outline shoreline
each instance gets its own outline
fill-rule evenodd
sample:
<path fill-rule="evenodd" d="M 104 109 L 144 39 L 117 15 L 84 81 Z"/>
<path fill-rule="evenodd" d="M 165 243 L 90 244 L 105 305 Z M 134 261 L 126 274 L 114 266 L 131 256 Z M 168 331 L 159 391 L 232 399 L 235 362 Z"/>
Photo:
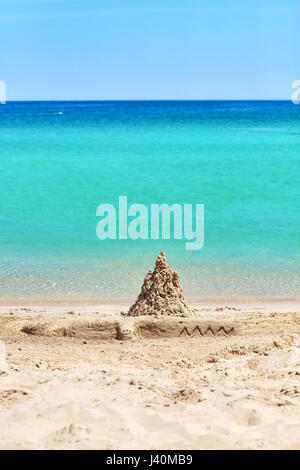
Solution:
<path fill-rule="evenodd" d="M 112 302 L 86 303 L 73 302 L 65 303 L 60 302 L 54 303 L 12 303 L 0 304 L 0 316 L 13 315 L 21 316 L 26 315 L 34 316 L 47 315 L 62 316 L 66 314 L 73 313 L 77 315 L 91 315 L 118 316 L 123 312 L 128 311 L 134 300 L 132 301 L 122 302 L 110 301 Z M 193 302 L 189 302 L 190 307 L 194 309 L 199 316 L 204 315 L 211 315 L 221 317 L 225 315 L 254 314 L 264 314 L 269 315 L 273 313 L 280 313 L 284 314 L 289 313 L 300 313 L 300 301 L 294 301 L 256 301 L 250 299 L 238 302 L 228 301 Z"/>
<path fill-rule="evenodd" d="M 139 293 L 137 292 L 136 296 L 127 297 L 101 298 L 90 298 L 89 300 L 84 298 L 71 298 L 67 301 L 66 298 L 55 297 L 57 298 L 47 297 L 37 298 L 34 296 L 16 298 L 8 297 L 0 297 L 0 307 L 42 307 L 46 306 L 50 307 L 67 306 L 91 307 L 125 305 L 129 307 L 135 300 Z M 274 305 L 282 306 L 283 304 L 290 305 L 300 306 L 300 296 L 290 297 L 271 297 L 273 296 L 259 297 L 250 296 L 248 297 L 238 297 L 230 296 L 226 297 L 222 296 L 206 297 L 192 297 L 186 296 L 188 303 L 192 305 L 211 306 L 219 306 L 222 304 L 236 306 L 244 306 L 256 304 L 263 307 L 271 305 L 276 306 Z"/>
<path fill-rule="evenodd" d="M 95 313 L 103 315 L 118 315 L 123 311 L 127 311 L 136 299 L 134 298 L 130 299 L 123 299 L 99 300 L 98 302 L 76 301 L 72 301 L 68 302 L 59 300 L 54 301 L 49 299 L 38 301 L 32 299 L 29 301 L 11 301 L 5 300 L 0 303 L 0 315 L 23 313 L 33 313 L 62 314 L 67 313 L 71 310 L 83 314 L 91 314 Z M 213 312 L 218 313 L 234 311 L 239 312 L 253 312 L 270 314 L 271 313 L 279 313 L 300 312 L 300 300 L 282 299 L 239 299 L 218 299 L 210 300 L 204 299 L 198 301 L 187 299 L 190 306 L 199 314 L 202 312 Z"/>

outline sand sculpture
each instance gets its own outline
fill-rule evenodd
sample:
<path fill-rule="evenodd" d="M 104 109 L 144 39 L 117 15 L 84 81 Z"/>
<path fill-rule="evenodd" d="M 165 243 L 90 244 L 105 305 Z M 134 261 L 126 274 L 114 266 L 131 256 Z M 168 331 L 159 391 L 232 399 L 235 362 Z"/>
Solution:
<path fill-rule="evenodd" d="M 145 278 L 139 295 L 136 301 L 125 315 L 130 316 L 154 315 L 159 316 L 163 315 L 181 317 L 195 317 L 194 311 L 190 309 L 184 297 L 179 281 L 179 275 L 175 270 L 174 273 L 168 265 L 164 252 L 161 250 L 157 258 L 154 271 L 149 270 Z"/>
<path fill-rule="evenodd" d="M 127 312 L 121 312 L 123 316 L 93 315 L 84 315 L 79 318 L 74 315 L 69 319 L 64 316 L 60 318 L 38 318 L 24 323 L 21 328 L 22 332 L 33 335 L 75 337 L 86 340 L 133 340 L 145 338 L 176 338 L 184 337 L 188 338 L 210 336 L 225 336 L 237 334 L 237 328 L 232 322 L 208 320 L 196 315 L 195 311 L 189 307 L 184 297 L 179 281 L 178 273 L 168 266 L 164 252 L 162 250 L 157 257 L 154 271 L 149 271 L 145 277 L 140 293 L 135 302 Z"/>

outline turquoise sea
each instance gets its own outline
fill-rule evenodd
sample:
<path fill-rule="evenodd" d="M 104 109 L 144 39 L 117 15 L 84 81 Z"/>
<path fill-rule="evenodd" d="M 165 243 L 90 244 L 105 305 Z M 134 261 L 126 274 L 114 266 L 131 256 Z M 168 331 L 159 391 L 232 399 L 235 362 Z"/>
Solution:
<path fill-rule="evenodd" d="M 164 248 L 170 265 L 179 271 L 184 291 L 189 298 L 244 297 L 264 298 L 269 297 L 295 298 L 299 296 L 300 250 L 300 107 L 288 102 L 199 102 L 195 101 L 137 102 L 10 102 L 0 107 L 0 301 L 19 299 L 90 300 L 133 298 L 138 292 L 145 273 L 152 266 L 159 251 Z M 129 204 L 142 203 L 148 206 L 153 203 L 205 204 L 205 244 L 201 251 L 185 251 L 184 240 L 99 240 L 96 236 L 96 207 L 102 203 L 117 204 L 119 195 L 127 195 Z"/>

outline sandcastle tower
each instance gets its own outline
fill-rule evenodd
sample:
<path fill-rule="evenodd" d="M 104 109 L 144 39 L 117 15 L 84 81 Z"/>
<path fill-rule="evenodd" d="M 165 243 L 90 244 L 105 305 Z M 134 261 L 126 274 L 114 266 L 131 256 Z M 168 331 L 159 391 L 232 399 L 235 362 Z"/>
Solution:
<path fill-rule="evenodd" d="M 158 316 L 165 315 L 180 317 L 195 317 L 195 313 L 188 305 L 184 297 L 179 281 L 179 274 L 175 271 L 173 272 L 167 263 L 165 255 L 161 250 L 157 258 L 154 271 L 149 270 L 145 278 L 139 295 L 136 301 L 125 315 L 131 317 L 145 315 L 154 315 Z"/>

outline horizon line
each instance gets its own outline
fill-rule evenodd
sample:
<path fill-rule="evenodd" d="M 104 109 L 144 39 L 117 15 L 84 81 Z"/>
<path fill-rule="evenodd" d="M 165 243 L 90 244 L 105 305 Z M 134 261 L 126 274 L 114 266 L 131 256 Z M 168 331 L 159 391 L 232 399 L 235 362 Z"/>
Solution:
<path fill-rule="evenodd" d="M 203 99 L 179 99 L 173 98 L 175 99 L 34 99 L 12 100 L 6 100 L 5 104 L 10 103 L 41 102 L 175 102 L 237 102 L 243 102 L 247 101 L 260 102 L 271 102 L 275 101 L 284 102 L 288 102 L 292 100 L 288 99 L 280 99 L 276 98 L 272 99 L 246 99 L 248 98 L 240 99 Z"/>

